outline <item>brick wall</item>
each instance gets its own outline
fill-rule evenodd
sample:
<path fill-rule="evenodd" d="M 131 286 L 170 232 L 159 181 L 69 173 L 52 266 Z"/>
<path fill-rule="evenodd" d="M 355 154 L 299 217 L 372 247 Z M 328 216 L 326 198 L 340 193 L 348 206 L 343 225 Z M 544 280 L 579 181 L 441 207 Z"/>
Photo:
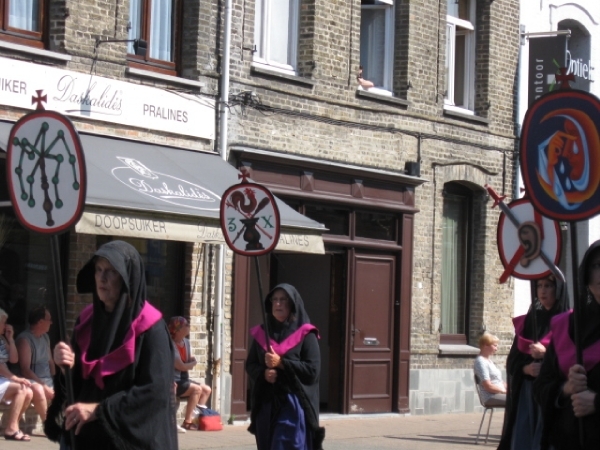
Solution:
<path fill-rule="evenodd" d="M 360 2 L 314 0 L 304 4 L 300 23 L 314 23 L 314 32 L 301 37 L 301 48 L 310 47 L 317 68 L 306 76 L 316 82 L 315 86 L 293 83 L 285 78 L 252 73 L 250 55 L 232 61 L 232 93 L 253 90 L 262 104 L 280 109 L 268 114 L 238 105 L 231 113 L 229 145 L 242 145 L 287 154 L 296 154 L 336 162 L 401 171 L 406 161 L 421 159 L 421 176 L 429 181 L 416 189 L 416 205 L 420 211 L 415 220 L 411 347 L 414 367 L 466 366 L 460 358 L 438 358 L 441 283 L 442 192 L 445 182 L 468 181 L 478 192 L 475 199 L 473 298 L 470 317 L 470 343 L 476 345 L 477 337 L 484 327 L 502 337 L 505 352 L 511 338 L 512 285 L 497 284 L 502 270 L 496 244 L 496 233 L 499 211 L 492 208 L 483 187 L 487 183 L 510 197 L 513 183 L 514 135 L 514 97 L 518 50 L 518 1 L 498 0 L 492 3 L 478 2 L 477 19 L 476 114 L 487 119 L 488 123 L 443 115 L 446 3 L 429 0 L 396 2 L 396 30 L 394 72 L 394 94 L 409 101 L 408 107 L 356 96 L 355 75 L 358 69 L 360 50 Z M 245 14 L 234 17 L 233 47 L 252 44 L 254 9 L 245 1 Z M 338 122 L 345 121 L 368 126 L 368 130 Z M 419 148 L 417 133 L 427 134 Z M 280 110 L 291 111 L 297 115 L 283 114 Z M 409 80 L 413 88 L 405 90 Z"/>
<path fill-rule="evenodd" d="M 231 107 L 229 145 L 242 145 L 276 152 L 393 171 L 403 171 L 405 162 L 421 160 L 421 176 L 428 182 L 415 189 L 418 212 L 415 219 L 411 346 L 413 369 L 447 368 L 463 369 L 469 365 L 464 358 L 437 357 L 439 344 L 442 192 L 444 183 L 457 180 L 471 183 L 481 193 L 476 196 L 475 259 L 472 288 L 477 294 L 470 309 L 471 344 L 484 326 L 502 337 L 502 353 L 506 353 L 511 334 L 512 286 L 496 283 L 502 271 L 495 242 L 498 210 L 492 210 L 482 188 L 487 182 L 500 192 L 510 194 L 513 186 L 514 100 L 518 50 L 518 0 L 478 1 L 476 113 L 486 121 L 443 115 L 446 2 L 437 0 L 396 0 L 395 22 L 394 94 L 408 102 L 400 103 L 356 95 L 360 49 L 360 0 L 307 0 L 301 2 L 298 77 L 294 79 L 252 71 L 252 47 L 254 43 L 254 1 L 234 0 L 231 51 L 231 94 L 254 90 L 260 103 L 277 112 L 261 112 L 250 105 Z M 126 39 L 130 1 L 64 0 L 50 2 L 50 50 L 71 54 L 71 62 L 58 62 L 45 56 L 24 54 L 1 48 L 0 55 L 29 60 L 95 75 L 165 88 L 183 89 L 174 82 L 127 75 L 126 43 L 108 43 L 95 47 L 96 38 Z M 184 1 L 181 75 L 206 84 L 198 96 L 218 94 L 218 76 L 222 43 L 219 38 L 223 28 L 223 2 L 215 0 L 207 2 Z M 186 271 L 190 273 L 187 306 L 191 315 L 194 353 L 201 363 L 192 375 L 210 377 L 212 315 L 214 299 L 214 269 L 199 285 L 190 275 L 203 270 L 202 261 L 208 257 L 206 247 L 189 245 L 186 252 Z M 110 125 L 79 119 L 74 122 L 80 130 L 212 152 L 216 143 L 139 128 Z M 222 369 L 229 372 L 232 262 L 228 251 L 224 318 L 226 349 Z M 70 267 L 78 268 L 92 254 L 92 236 L 72 235 Z M 82 304 L 73 291 L 75 272 L 70 273 L 68 314 L 71 325 Z M 0 119 L 16 119 L 26 112 L 0 106 Z M 203 282 L 209 282 L 207 297 L 203 298 Z"/>

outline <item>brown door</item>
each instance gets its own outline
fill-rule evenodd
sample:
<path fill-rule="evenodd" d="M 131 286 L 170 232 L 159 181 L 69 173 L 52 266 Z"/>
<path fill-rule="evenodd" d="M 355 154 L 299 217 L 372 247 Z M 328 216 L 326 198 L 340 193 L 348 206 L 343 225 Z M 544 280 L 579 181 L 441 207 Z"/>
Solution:
<path fill-rule="evenodd" d="M 377 254 L 363 254 L 350 250 L 349 301 L 348 352 L 347 413 L 371 413 L 392 411 L 393 382 L 394 303 L 395 289 L 396 258 L 392 255 Z"/>
<path fill-rule="evenodd" d="M 239 419 L 246 418 L 250 407 L 250 384 L 245 371 L 245 364 L 251 340 L 249 333 L 250 328 L 262 322 L 262 310 L 260 304 L 258 282 L 254 259 L 243 256 L 235 255 L 235 261 L 236 275 L 233 295 L 234 299 L 233 316 L 232 361 L 231 370 L 232 374 L 231 413 Z M 263 291 L 263 295 L 268 294 L 269 284 L 269 257 L 259 257 Z"/>

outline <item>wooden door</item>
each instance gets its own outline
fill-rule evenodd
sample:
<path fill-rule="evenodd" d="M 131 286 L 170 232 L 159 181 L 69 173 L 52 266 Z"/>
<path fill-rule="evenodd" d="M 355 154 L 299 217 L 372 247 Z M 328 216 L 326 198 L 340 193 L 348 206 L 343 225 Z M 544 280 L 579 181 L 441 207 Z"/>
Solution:
<path fill-rule="evenodd" d="M 245 364 L 251 340 L 249 333 L 250 328 L 262 322 L 262 312 L 259 297 L 258 280 L 254 260 L 248 257 L 235 255 L 235 269 L 236 273 L 233 296 L 234 300 L 233 309 L 232 364 L 231 368 L 232 378 L 231 411 L 238 419 L 246 418 L 250 409 L 250 383 L 245 371 Z M 259 263 L 261 267 L 261 276 L 264 296 L 269 292 L 269 257 L 259 257 Z"/>
<path fill-rule="evenodd" d="M 395 256 L 387 254 L 363 254 L 350 250 L 350 261 L 348 325 L 347 406 L 347 413 L 368 413 L 391 412 L 393 396 L 394 345 L 394 309 L 396 260 Z"/>

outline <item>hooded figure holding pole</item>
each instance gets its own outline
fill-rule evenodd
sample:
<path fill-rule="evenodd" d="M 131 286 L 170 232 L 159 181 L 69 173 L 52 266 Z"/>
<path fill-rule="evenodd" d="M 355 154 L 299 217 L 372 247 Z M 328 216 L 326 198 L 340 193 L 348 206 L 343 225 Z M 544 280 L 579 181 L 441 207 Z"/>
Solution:
<path fill-rule="evenodd" d="M 580 319 L 579 326 L 580 344 L 583 356 L 583 365 L 576 364 L 577 354 L 574 323 L 575 314 L 571 312 L 558 315 L 551 320 L 552 338 L 538 377 L 534 382 L 534 396 L 542 408 L 544 427 L 541 449 L 546 449 L 553 445 L 554 450 L 584 450 L 600 448 L 600 394 L 600 343 L 600 241 L 596 241 L 587 250 L 579 267 L 578 276 L 580 297 L 576 299 Z M 582 421 L 583 436 L 581 435 L 578 420 Z"/>
<path fill-rule="evenodd" d="M 246 369 L 253 383 L 251 421 L 249 431 L 255 435 L 258 450 L 321 450 L 325 432 L 324 428 L 319 427 L 319 398 L 320 352 L 318 344 L 318 330 L 310 322 L 301 297 L 296 289 L 288 284 L 279 284 L 266 297 L 264 303 L 270 336 L 271 349 L 267 349 L 264 327 L 259 325 L 250 330 L 254 340 L 251 346 L 246 363 Z"/>
<path fill-rule="evenodd" d="M 535 450 L 539 448 L 542 431 L 542 421 L 541 412 L 533 397 L 533 382 L 538 376 L 545 353 L 551 339 L 550 326 L 551 318 L 558 314 L 565 312 L 568 308 L 568 301 L 564 283 L 556 279 L 552 274 L 541 279 L 532 281 L 535 287 L 535 292 L 533 300 L 527 314 L 513 318 L 515 337 L 506 364 L 508 383 L 507 399 L 503 430 L 498 450 Z"/>
<path fill-rule="evenodd" d="M 101 246 L 77 276 L 78 293 L 93 293 L 93 302 L 82 311 L 76 322 L 71 343 L 59 342 L 54 351 L 54 360 L 58 367 L 72 367 L 74 404 L 66 406 L 65 377 L 59 369 L 54 381 L 55 395 L 43 428 L 49 439 L 61 442 L 61 450 L 71 448 L 69 430 L 74 430 L 76 449 L 177 449 L 177 435 L 174 412 L 173 367 L 164 361 L 173 361 L 173 351 L 168 330 L 160 312 L 146 301 L 146 284 L 142 259 L 134 247 L 122 241 L 112 241 Z"/>

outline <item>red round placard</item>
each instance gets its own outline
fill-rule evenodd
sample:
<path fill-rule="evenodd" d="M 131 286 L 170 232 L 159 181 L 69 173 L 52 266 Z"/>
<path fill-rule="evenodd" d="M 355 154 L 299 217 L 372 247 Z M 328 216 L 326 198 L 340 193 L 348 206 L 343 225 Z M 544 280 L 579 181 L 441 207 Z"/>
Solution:
<path fill-rule="evenodd" d="M 228 246 L 236 253 L 247 256 L 258 256 L 268 253 L 273 250 L 279 241 L 280 229 L 280 214 L 274 197 L 267 188 L 259 184 L 246 182 L 245 177 L 243 182 L 228 188 L 222 196 L 220 208 L 220 219 L 222 231 Z"/>
<path fill-rule="evenodd" d="M 6 166 L 8 186 L 15 214 L 23 226 L 32 231 L 44 234 L 55 234 L 65 231 L 79 220 L 83 211 L 86 194 L 86 173 L 84 156 L 79 136 L 71 121 L 63 115 L 53 111 L 38 110 L 21 118 L 12 128 L 7 149 L 7 162 Z"/>
<path fill-rule="evenodd" d="M 528 196 L 536 209 L 542 214 L 555 220 L 576 221 L 588 219 L 600 212 L 600 135 L 598 128 L 600 121 L 600 100 L 588 92 L 568 89 L 563 89 L 546 94 L 532 104 L 528 110 L 524 120 L 520 144 L 520 156 L 522 176 Z"/>
<path fill-rule="evenodd" d="M 560 259 L 561 243 L 560 227 L 558 223 L 536 212 L 528 198 L 522 198 L 507 204 L 513 219 L 520 225 L 518 226 L 508 218 L 506 213 L 501 214 L 498 225 L 497 236 L 499 255 L 505 270 L 504 274 L 499 278 L 503 282 L 511 275 L 516 278 L 530 280 L 539 279 L 551 274 L 551 270 L 541 256 L 542 251 L 551 263 L 558 264 Z"/>

